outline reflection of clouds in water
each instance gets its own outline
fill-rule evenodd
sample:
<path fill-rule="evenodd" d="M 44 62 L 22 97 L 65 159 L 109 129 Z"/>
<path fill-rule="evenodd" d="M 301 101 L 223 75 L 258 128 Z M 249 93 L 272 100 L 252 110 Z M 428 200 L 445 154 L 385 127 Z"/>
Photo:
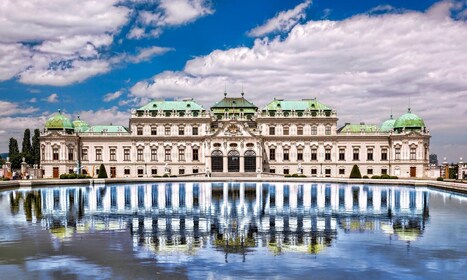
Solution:
<path fill-rule="evenodd" d="M 46 278 L 50 277 L 51 279 L 55 272 L 60 272 L 65 275 L 73 274 L 74 275 L 78 275 L 82 277 L 89 277 L 103 279 L 110 279 L 112 275 L 111 269 L 107 267 L 102 267 L 88 262 L 83 258 L 79 258 L 71 256 L 51 256 L 51 257 L 39 259 L 33 259 L 25 261 L 25 266 L 27 271 L 32 272 L 49 272 L 49 275 L 45 275 L 41 274 Z"/>

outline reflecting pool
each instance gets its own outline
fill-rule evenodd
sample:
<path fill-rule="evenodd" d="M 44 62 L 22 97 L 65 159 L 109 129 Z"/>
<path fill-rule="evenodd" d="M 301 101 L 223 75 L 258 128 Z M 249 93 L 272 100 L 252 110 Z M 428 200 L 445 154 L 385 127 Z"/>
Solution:
<path fill-rule="evenodd" d="M 361 185 L 281 183 L 147 183 L 149 184 L 61 187 L 54 187 L 0 192 L 0 278 L 5 279 L 76 279 L 207 279 L 272 278 L 283 279 L 463 279 L 467 270 L 467 201 L 466 196 L 425 188 Z"/>

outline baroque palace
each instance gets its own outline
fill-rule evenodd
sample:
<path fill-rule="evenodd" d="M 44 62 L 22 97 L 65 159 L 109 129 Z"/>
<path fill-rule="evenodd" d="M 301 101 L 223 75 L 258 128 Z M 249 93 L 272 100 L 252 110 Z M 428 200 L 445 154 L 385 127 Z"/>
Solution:
<path fill-rule="evenodd" d="M 132 111 L 128 128 L 118 125 L 89 125 L 78 117 L 73 122 L 59 111 L 47 121 L 41 136 L 41 164 L 45 178 L 57 178 L 60 174 L 80 171 L 91 176 L 97 176 L 99 166 L 103 163 L 110 177 L 152 177 L 166 175 L 215 174 L 220 172 L 245 175 L 249 173 L 276 174 L 302 174 L 313 177 L 348 177 L 354 164 L 358 165 L 362 174 L 368 176 L 385 174 L 406 178 L 427 176 L 429 165 L 429 145 L 430 135 L 423 120 L 409 111 L 396 119 L 390 118 L 380 125 L 360 123 L 356 124 L 347 123 L 338 129 L 336 111 L 314 99 L 305 99 L 298 101 L 275 99 L 261 109 L 245 99 L 243 93 L 238 97 L 227 97 L 226 92 L 223 99 L 213 105 L 208 111 L 192 99 L 172 101 L 155 101 Z"/>

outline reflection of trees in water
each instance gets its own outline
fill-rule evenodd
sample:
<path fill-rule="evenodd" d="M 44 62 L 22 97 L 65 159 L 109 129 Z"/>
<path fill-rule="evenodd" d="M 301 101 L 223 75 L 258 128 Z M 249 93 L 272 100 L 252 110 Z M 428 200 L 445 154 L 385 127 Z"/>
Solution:
<path fill-rule="evenodd" d="M 21 192 L 11 192 L 10 195 L 10 210 L 12 215 L 15 215 L 19 213 L 19 206 L 20 202 L 23 198 L 23 193 Z"/>

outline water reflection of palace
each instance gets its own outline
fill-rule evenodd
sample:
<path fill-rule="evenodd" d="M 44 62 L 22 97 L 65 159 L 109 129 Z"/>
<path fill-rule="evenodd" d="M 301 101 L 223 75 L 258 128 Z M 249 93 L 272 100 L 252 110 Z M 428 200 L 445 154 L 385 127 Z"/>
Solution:
<path fill-rule="evenodd" d="M 266 183 L 160 183 L 123 186 L 60 188 L 47 188 L 25 192 L 11 192 L 9 197 L 12 213 L 18 213 L 18 208 L 22 199 L 27 220 L 37 220 L 57 238 L 70 238 L 74 235 L 103 230 L 130 230 L 135 247 L 151 252 L 180 251 L 192 253 L 199 247 L 212 245 L 226 252 L 239 253 L 258 247 L 267 247 L 274 253 L 290 251 L 317 253 L 330 245 L 340 228 L 349 233 L 366 231 L 383 232 L 403 240 L 414 240 L 422 234 L 428 214 L 429 196 L 427 190 L 401 187 L 351 185 Z"/>

